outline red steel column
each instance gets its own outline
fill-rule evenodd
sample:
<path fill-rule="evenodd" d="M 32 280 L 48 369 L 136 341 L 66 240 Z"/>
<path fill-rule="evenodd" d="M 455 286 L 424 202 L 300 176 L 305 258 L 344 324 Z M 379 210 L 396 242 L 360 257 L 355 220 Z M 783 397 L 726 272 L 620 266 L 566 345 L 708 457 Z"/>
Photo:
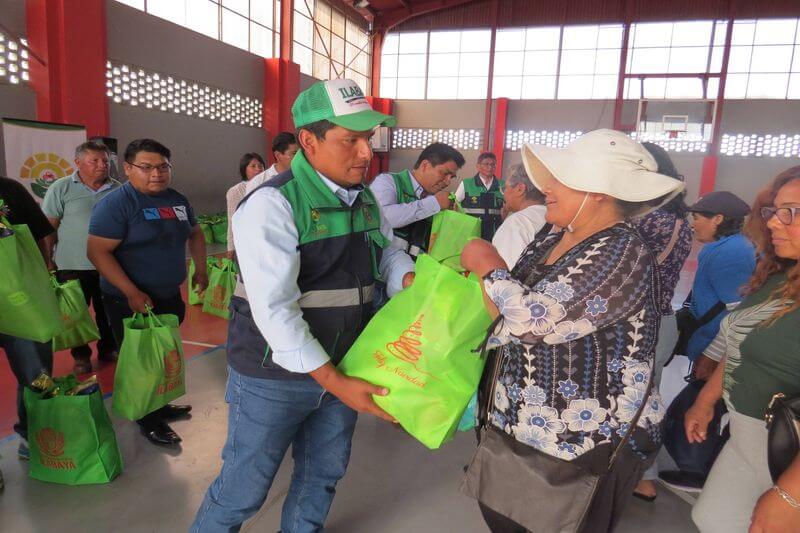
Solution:
<path fill-rule="evenodd" d="M 88 136 L 109 136 L 109 115 L 108 100 L 105 93 L 105 67 L 107 56 L 105 0 L 26 0 L 26 20 L 28 44 L 32 51 L 43 59 L 44 65 L 36 61 L 30 61 L 30 83 L 36 94 L 37 119 L 44 121 L 85 125 Z"/>
<path fill-rule="evenodd" d="M 271 163 L 273 158 L 271 151 L 272 137 L 282 131 L 294 131 L 295 127 L 291 115 L 291 107 L 299 93 L 300 81 L 300 66 L 287 59 L 272 58 L 264 60 L 265 75 L 264 82 L 263 115 L 263 127 L 267 134 L 267 144 L 266 151 Z"/>
<path fill-rule="evenodd" d="M 280 20 L 280 43 L 279 56 L 281 59 L 292 60 L 293 25 L 294 0 L 281 0 L 281 10 L 279 14 Z"/>
<path fill-rule="evenodd" d="M 385 36 L 385 32 L 377 32 L 372 39 L 371 84 L 371 89 L 370 94 L 373 96 L 380 97 L 380 78 L 381 64 L 382 48 Z"/>
<path fill-rule="evenodd" d="M 503 165 L 503 160 L 505 148 L 505 143 L 509 98 L 497 98 L 495 106 L 494 128 L 491 149 L 497 159 L 497 175 L 502 177 Z"/>

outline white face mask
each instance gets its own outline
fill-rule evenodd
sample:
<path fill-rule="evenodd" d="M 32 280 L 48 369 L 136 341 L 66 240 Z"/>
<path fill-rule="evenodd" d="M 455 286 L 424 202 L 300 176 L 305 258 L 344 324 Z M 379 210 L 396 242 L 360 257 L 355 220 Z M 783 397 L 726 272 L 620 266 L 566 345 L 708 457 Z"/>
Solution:
<path fill-rule="evenodd" d="M 571 233 L 575 230 L 572 225 L 577 219 L 585 206 L 588 199 L 590 193 L 587 192 L 585 195 L 583 200 L 579 208 L 574 216 L 571 220 L 566 227 L 566 230 Z"/>

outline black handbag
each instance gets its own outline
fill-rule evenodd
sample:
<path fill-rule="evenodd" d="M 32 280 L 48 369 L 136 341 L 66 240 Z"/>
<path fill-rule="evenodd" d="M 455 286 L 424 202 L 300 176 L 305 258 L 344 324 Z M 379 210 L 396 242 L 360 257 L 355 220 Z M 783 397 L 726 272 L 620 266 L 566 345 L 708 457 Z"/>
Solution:
<path fill-rule="evenodd" d="M 797 456 L 800 451 L 800 396 L 788 399 L 781 392 L 773 396 L 768 407 L 765 417 L 768 433 L 768 465 L 773 482 L 777 481 L 781 474 L 787 469 Z"/>
<path fill-rule="evenodd" d="M 573 532 L 581 530 L 601 480 L 613 468 L 619 453 L 626 444 L 648 401 L 643 402 L 630 424 L 629 429 L 613 451 L 610 444 L 601 444 L 571 461 L 554 457 L 522 443 L 489 425 L 487 419 L 502 358 L 498 354 L 491 377 L 490 392 L 481 402 L 480 422 L 483 428 L 480 444 L 469 466 L 461 485 L 461 491 L 487 507 L 507 517 L 529 530 L 547 532 Z M 652 373 L 645 397 L 649 397 L 653 379 Z"/>
<path fill-rule="evenodd" d="M 727 308 L 723 302 L 719 301 L 713 306 L 700 318 L 695 318 L 690 311 L 692 293 L 690 292 L 680 309 L 675 313 L 678 332 L 678 338 L 669 359 L 665 364 L 665 367 L 671 362 L 675 355 L 686 355 L 689 341 L 695 332 L 700 328 L 711 321 Z"/>

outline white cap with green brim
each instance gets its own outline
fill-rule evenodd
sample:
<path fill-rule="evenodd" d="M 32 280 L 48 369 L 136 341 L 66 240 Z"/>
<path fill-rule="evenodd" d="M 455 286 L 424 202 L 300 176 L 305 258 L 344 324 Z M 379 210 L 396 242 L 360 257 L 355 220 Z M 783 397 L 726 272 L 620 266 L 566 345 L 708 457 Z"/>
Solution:
<path fill-rule="evenodd" d="M 396 126 L 396 119 L 392 116 L 381 113 L 373 110 L 360 87 L 354 81 L 346 79 L 337 79 L 318 82 L 299 94 L 292 107 L 292 116 L 296 128 L 322 120 L 328 120 L 334 124 L 353 131 L 368 131 L 378 126 Z"/>

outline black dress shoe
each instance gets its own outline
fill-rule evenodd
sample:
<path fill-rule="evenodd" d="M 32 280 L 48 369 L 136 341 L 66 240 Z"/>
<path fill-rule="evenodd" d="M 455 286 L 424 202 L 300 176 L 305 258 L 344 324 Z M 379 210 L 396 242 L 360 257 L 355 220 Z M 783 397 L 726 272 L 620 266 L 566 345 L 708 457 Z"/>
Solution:
<path fill-rule="evenodd" d="M 158 412 L 162 419 L 167 420 L 173 420 L 184 417 L 188 416 L 192 409 L 192 405 L 178 405 L 168 404 L 161 408 Z"/>
<path fill-rule="evenodd" d="M 161 422 L 154 425 L 142 425 L 140 429 L 143 435 L 154 444 L 158 445 L 167 446 L 174 445 L 179 443 L 183 440 L 165 423 Z"/>

